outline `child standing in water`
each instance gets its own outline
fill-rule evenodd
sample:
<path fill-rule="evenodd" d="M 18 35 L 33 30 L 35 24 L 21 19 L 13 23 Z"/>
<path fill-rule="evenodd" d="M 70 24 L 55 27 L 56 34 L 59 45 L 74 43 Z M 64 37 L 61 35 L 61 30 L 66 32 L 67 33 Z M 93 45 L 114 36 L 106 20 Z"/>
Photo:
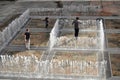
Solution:
<path fill-rule="evenodd" d="M 46 17 L 45 20 L 45 28 L 48 28 L 49 20 L 48 19 L 50 18 Z"/>
<path fill-rule="evenodd" d="M 79 32 L 79 23 L 81 22 L 77 21 L 80 19 L 77 17 L 76 16 L 76 20 L 73 21 L 72 25 L 74 25 L 74 29 L 75 31 L 74 35 L 76 39 L 77 40 Z"/>
<path fill-rule="evenodd" d="M 31 35 L 28 28 L 27 30 L 26 28 L 26 32 L 24 34 L 25 41 L 25 45 L 27 49 L 30 49 L 30 35 Z"/>

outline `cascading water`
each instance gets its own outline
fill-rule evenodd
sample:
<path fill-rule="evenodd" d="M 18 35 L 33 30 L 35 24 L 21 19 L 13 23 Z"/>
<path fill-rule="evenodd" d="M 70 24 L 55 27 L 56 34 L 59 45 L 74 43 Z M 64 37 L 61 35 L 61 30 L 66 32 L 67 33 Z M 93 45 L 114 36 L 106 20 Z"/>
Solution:
<path fill-rule="evenodd" d="M 13 21 L 1 32 L 0 33 L 0 45 L 3 47 L 0 47 L 0 53 L 1 51 L 4 47 L 5 45 L 9 43 L 9 42 L 17 33 L 21 28 L 22 27 L 23 27 L 28 20 L 29 18 L 29 9 L 27 10 L 18 18 Z"/>
<path fill-rule="evenodd" d="M 72 48 L 85 49 L 99 49 L 100 47 L 98 43 L 97 45 L 98 41 L 100 44 L 100 37 L 98 35 L 100 31 L 101 30 L 97 29 L 97 25 L 95 24 L 96 22 L 96 20 L 80 20 L 81 23 L 79 27 L 80 27 L 80 32 L 79 36 L 77 40 L 75 40 L 73 36 L 74 32 L 71 32 L 71 34 L 67 33 L 69 34 L 66 33 L 62 35 L 64 36 L 57 37 L 57 42 L 55 46 L 58 47 Z M 68 24 L 65 26 L 70 26 L 72 23 L 69 25 Z M 69 22 L 72 22 L 70 19 Z"/>
<path fill-rule="evenodd" d="M 50 51 L 51 51 L 53 46 L 55 45 L 57 36 L 58 36 L 59 32 L 59 18 L 55 23 L 55 24 L 50 34 Z"/>
<path fill-rule="evenodd" d="M 106 71 L 106 69 L 107 63 L 104 58 L 104 54 L 105 44 L 105 39 L 104 32 L 103 23 L 103 19 L 98 19 L 98 23 L 100 28 L 100 45 L 101 57 L 102 57 L 101 60 L 102 63 L 100 65 L 101 70 L 100 68 L 100 74 L 102 77 L 106 77 L 106 73 L 105 75 Z"/>
<path fill-rule="evenodd" d="M 65 74 L 63 75 L 81 76 L 87 76 L 85 77 L 86 79 L 88 75 L 92 77 L 88 80 L 99 80 L 99 74 L 97 73 L 98 67 L 100 62 L 95 59 L 96 60 L 95 62 L 86 60 L 77 61 L 69 60 L 56 60 L 54 59 L 50 61 L 46 60 L 47 61 L 42 61 L 35 56 L 15 56 L 1 55 L 1 64 L 2 66 L 0 68 L 1 73 L 0 75 L 5 76 L 10 76 L 17 77 L 15 76 L 24 77 L 39 77 L 37 78 L 46 77 L 51 77 L 56 78 L 55 74 L 56 75 L 60 75 Z M 79 37 L 77 41 L 73 38 L 73 33 L 71 37 L 71 35 L 59 36 L 62 32 L 61 25 L 59 21 L 61 21 L 58 19 L 55 24 L 53 29 L 52 30 L 50 34 L 50 51 L 55 50 L 53 49 L 57 47 L 58 51 L 61 48 L 67 48 L 68 50 L 72 48 L 74 49 L 77 48 L 78 50 L 81 49 L 89 49 L 89 50 L 93 49 L 98 49 L 98 52 L 97 50 L 96 54 L 103 53 L 104 49 L 104 32 L 102 20 L 98 21 L 99 23 L 99 28 L 97 28 L 96 21 L 94 20 L 89 20 L 83 21 L 81 20 L 83 24 L 81 26 L 81 30 L 84 34 L 80 36 Z M 88 31 L 95 31 L 96 32 L 91 35 L 89 34 L 93 33 Z M 91 69 L 91 71 L 96 70 L 96 72 L 94 73 L 90 72 Z M 69 73 L 66 73 L 67 68 L 69 71 Z M 100 65 L 103 66 L 99 68 L 104 68 L 104 65 Z M 104 73 L 102 72 L 104 71 L 100 70 L 102 74 Z M 62 25 L 63 28 L 66 25 Z M 96 78 L 94 79 L 94 77 L 97 77 L 97 79 Z M 57 51 L 53 53 L 57 53 Z M 64 78 L 66 77 L 61 77 Z M 95 26 L 95 30 L 94 28 Z M 76 45 L 73 45 L 74 44 Z"/>
<path fill-rule="evenodd" d="M 103 24 L 102 20 L 103 22 L 102 18 L 99 22 L 100 26 L 100 30 L 101 42 L 101 51 L 104 51 L 104 46 L 105 42 L 104 44 L 105 37 L 104 39 L 104 31 Z"/>

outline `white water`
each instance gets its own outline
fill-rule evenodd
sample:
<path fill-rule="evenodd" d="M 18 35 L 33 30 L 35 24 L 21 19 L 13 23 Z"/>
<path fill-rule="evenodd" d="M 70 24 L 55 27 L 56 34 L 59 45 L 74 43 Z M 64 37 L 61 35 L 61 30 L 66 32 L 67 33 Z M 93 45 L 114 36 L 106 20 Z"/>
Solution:
<path fill-rule="evenodd" d="M 63 67 L 68 66 L 69 66 L 70 74 L 67 74 L 69 75 L 73 75 L 92 76 L 99 76 L 98 73 L 94 74 L 96 73 L 89 72 L 87 68 L 91 68 L 92 72 L 94 69 L 98 70 L 98 66 L 100 63 L 102 67 L 100 68 L 105 68 L 104 65 L 105 67 L 103 60 L 102 62 L 96 61 L 96 62 L 81 60 L 83 61 L 78 61 L 64 60 L 56 61 L 58 60 L 46 61 L 42 61 L 36 58 L 38 57 L 34 56 L 30 56 L 28 57 L 24 56 L 20 56 L 14 57 L 16 56 L 12 56 L 4 55 L 6 56 L 1 55 L 1 66 L 2 64 L 1 68 L 0 66 L 1 76 L 3 72 L 4 77 L 5 76 L 4 72 L 5 73 L 10 76 L 15 76 L 28 77 L 41 77 L 41 76 L 45 77 L 47 72 L 50 76 L 51 77 L 55 77 L 53 76 L 57 74 L 56 73 L 60 75 L 65 74 L 63 75 L 67 75 L 66 73 L 66 69 Z M 98 48 L 99 50 L 97 54 L 98 54 L 104 51 L 104 32 L 102 20 L 100 20 L 99 25 L 100 25 L 98 29 L 100 32 L 98 37 L 80 37 L 78 38 L 78 42 L 80 41 L 82 46 L 82 47 L 78 45 L 79 44 L 75 42 L 77 41 L 75 40 L 71 41 L 71 42 L 70 46 L 75 48 L 77 47 L 78 49 L 81 48 L 85 49 L 90 48 L 88 49 L 94 48 L 94 49 Z M 63 38 L 59 37 L 58 36 L 60 30 L 59 25 L 59 20 L 57 20 L 53 29 L 52 30 L 50 34 L 50 51 L 52 51 L 57 43 L 57 42 L 60 43 L 63 41 L 60 41 L 65 39 L 66 41 L 70 40 L 69 39 L 69 37 L 66 38 L 64 36 Z M 95 45 L 93 48 L 93 46 L 89 46 L 90 43 Z M 71 47 L 68 45 L 67 45 L 63 47 Z M 76 65 L 79 68 L 75 69 Z M 56 72 L 60 70 L 61 72 L 58 73 Z M 77 44 L 73 45 L 72 43 L 75 43 L 74 42 Z M 48 62 L 50 62 L 50 65 L 48 65 Z M 103 70 L 101 70 L 101 73 L 103 73 Z M 14 75 L 13 74 L 13 73 L 17 73 Z M 98 40 L 99 42 L 97 45 Z M 93 79 L 92 79 L 90 80 L 95 80 Z M 33 74 L 35 75 L 30 75 Z M 60 46 L 62 47 L 64 46 Z"/>
<path fill-rule="evenodd" d="M 19 31 L 21 27 L 23 27 L 26 22 L 27 20 L 28 22 L 29 16 L 29 10 L 26 10 L 21 16 L 13 21 L 1 32 L 0 33 L 0 44 L 3 45 L 9 41 L 17 32 L 18 31 Z"/>
<path fill-rule="evenodd" d="M 78 21 L 82 24 L 79 24 L 79 29 L 80 27 L 79 32 L 78 38 L 77 40 L 73 37 L 74 35 L 74 31 L 70 33 L 70 32 L 68 33 L 64 31 L 62 36 L 58 37 L 57 38 L 56 44 L 55 45 L 54 43 L 55 47 L 66 48 L 71 48 L 86 49 L 100 49 L 101 47 L 101 42 L 102 44 L 101 39 L 101 29 L 97 27 L 96 22 L 96 20 L 80 20 Z M 65 22 L 64 28 L 69 28 L 74 30 L 73 27 L 75 26 L 71 26 L 72 24 L 72 20 L 65 20 L 68 22 Z M 92 33 L 91 31 L 92 29 Z"/>

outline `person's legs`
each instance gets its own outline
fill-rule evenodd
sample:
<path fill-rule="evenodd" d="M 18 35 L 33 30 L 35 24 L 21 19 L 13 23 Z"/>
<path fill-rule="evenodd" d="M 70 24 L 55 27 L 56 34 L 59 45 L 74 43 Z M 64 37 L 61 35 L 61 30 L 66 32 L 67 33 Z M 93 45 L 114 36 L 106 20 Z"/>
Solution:
<path fill-rule="evenodd" d="M 76 36 L 77 32 L 75 28 L 75 33 L 74 34 L 76 40 Z"/>
<path fill-rule="evenodd" d="M 76 38 L 76 28 L 75 31 L 74 35 Z"/>
<path fill-rule="evenodd" d="M 25 38 L 25 46 L 27 49 L 27 40 Z"/>
<path fill-rule="evenodd" d="M 75 29 L 75 35 L 76 41 L 79 33 L 79 29 Z"/>
<path fill-rule="evenodd" d="M 30 49 L 30 38 L 28 41 L 28 49 Z"/>
<path fill-rule="evenodd" d="M 46 22 L 45 27 L 48 28 L 48 23 L 47 24 Z"/>
<path fill-rule="evenodd" d="M 79 31 L 79 29 L 77 29 L 77 32 L 76 37 L 78 37 Z"/>
<path fill-rule="evenodd" d="M 26 40 L 28 39 L 25 40 L 25 45 L 27 49 L 30 49 L 30 39 Z"/>

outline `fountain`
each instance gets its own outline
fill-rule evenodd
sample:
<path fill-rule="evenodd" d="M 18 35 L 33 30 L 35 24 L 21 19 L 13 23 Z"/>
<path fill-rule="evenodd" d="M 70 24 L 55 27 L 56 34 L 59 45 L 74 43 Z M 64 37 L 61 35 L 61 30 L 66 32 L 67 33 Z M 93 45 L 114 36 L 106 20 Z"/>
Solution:
<path fill-rule="evenodd" d="M 60 50 L 58 49 L 63 50 L 71 50 L 71 49 L 73 50 L 77 48 L 77 50 L 96 50 L 100 53 L 95 53 L 97 54 L 101 54 L 102 56 L 102 57 L 101 61 L 98 61 L 98 63 L 100 62 L 102 63 L 98 65 L 101 65 L 101 69 L 105 69 L 106 62 L 104 59 L 104 32 L 102 20 L 101 19 L 99 20 L 92 20 L 94 21 L 90 20 L 82 21 L 83 23 L 81 24 L 85 26 L 83 28 L 82 26 L 82 30 L 79 31 L 81 31 L 80 34 L 85 33 L 86 33 L 92 30 L 92 32 L 96 32 L 93 34 L 91 34 L 95 36 L 92 36 L 87 35 L 91 33 L 91 32 L 86 35 L 82 36 L 84 35 L 80 35 L 77 41 L 73 38 L 73 33 L 72 36 L 68 34 L 69 35 L 65 35 L 68 33 L 66 32 L 64 36 L 57 37 L 57 40 L 55 46 L 54 45 L 53 49 L 57 47 L 58 48 L 54 50 Z M 104 72 L 105 70 L 104 71 L 98 70 L 101 72 L 102 76 L 105 72 Z M 69 26 L 68 23 L 67 26 Z M 72 22 L 71 20 L 70 22 Z M 81 29 L 81 25 L 80 28 Z M 87 27 L 87 31 L 86 29 Z M 62 32 L 61 33 L 62 35 Z M 60 49 L 61 48 L 63 49 Z"/>
<path fill-rule="evenodd" d="M 32 56 L 25 56 L 5 55 L 0 55 L 1 60 L 0 63 L 1 64 L 0 71 L 0 76 L 22 77 L 35 78 L 58 78 L 56 77 L 61 78 L 63 79 L 68 77 L 69 78 L 73 78 L 70 76 L 79 76 L 82 80 L 83 76 L 86 80 L 87 77 L 90 77 L 89 80 L 100 80 L 103 76 L 104 78 L 105 70 L 105 63 L 106 63 L 103 58 L 100 62 L 98 59 L 99 56 L 97 55 L 99 54 L 103 55 L 104 47 L 104 37 L 103 24 L 101 19 L 96 21 L 97 20 L 79 20 L 83 23 L 79 26 L 80 28 L 80 32 L 78 40 L 75 40 L 73 36 L 73 30 L 70 31 L 70 35 L 68 30 L 68 33 L 63 30 L 68 27 L 68 28 L 73 29 L 70 25 L 71 25 L 72 20 L 70 19 L 65 19 L 59 18 L 61 19 L 57 19 L 55 24 L 50 34 L 49 45 L 48 52 L 49 50 L 49 56 L 53 55 L 52 56 L 51 59 L 47 59 L 43 61 L 34 55 Z M 14 33 L 12 32 L 16 31 L 16 32 L 20 30 L 21 26 L 19 25 L 22 23 L 22 27 L 29 18 L 28 12 L 25 12 L 24 15 L 20 16 L 19 20 L 17 19 L 9 25 L 9 28 L 6 28 L 0 35 L 0 36 L 4 37 L 0 41 L 6 42 L 4 41 L 7 40 L 11 38 Z M 64 55 L 68 55 L 69 57 L 65 59 L 61 59 L 60 57 L 64 58 L 63 54 Z M 83 52 L 80 52 L 80 50 L 84 50 L 82 51 L 88 50 L 88 52 L 84 54 Z M 72 49 L 74 51 L 68 51 Z M 89 51 L 93 51 L 94 52 L 89 52 Z M 19 28 L 17 27 L 15 26 L 19 26 Z M 24 23 L 21 22 L 25 21 Z M 88 59 L 86 58 L 89 57 Z"/>
<path fill-rule="evenodd" d="M 0 40 L 2 44 L 0 45 L 4 47 L 1 47 L 0 46 L 0 51 L 4 48 L 5 45 L 9 43 L 9 42 L 18 32 L 25 24 L 29 19 L 29 9 L 25 11 L 21 16 L 10 23 L 0 34 Z"/>
<path fill-rule="evenodd" d="M 74 32 L 68 33 L 64 31 L 65 32 L 61 32 L 60 37 L 57 37 L 57 41 L 56 42 L 55 47 L 59 47 L 72 48 L 87 49 L 98 49 L 101 47 L 98 45 L 101 45 L 96 43 L 100 43 L 101 39 L 100 41 L 100 35 L 99 37 L 100 30 L 98 29 L 96 23 L 95 25 L 96 21 L 95 20 L 91 21 L 93 20 L 81 20 L 81 24 L 82 23 L 79 27 L 80 27 L 80 31 L 78 39 L 79 40 L 75 40 L 73 36 Z M 66 26 L 70 26 L 72 24 L 68 24 L 63 26 L 66 28 Z M 69 20 L 70 23 L 73 21 Z M 66 24 L 65 22 L 64 24 Z"/>
<path fill-rule="evenodd" d="M 82 60 L 80 61 L 64 60 L 60 60 L 58 61 L 54 60 L 50 61 L 46 60 L 47 61 L 43 61 L 37 60 L 39 59 L 35 56 L 14 56 L 2 55 L 0 56 L 1 58 L 1 65 L 0 70 L 1 74 L 0 75 L 4 76 L 8 76 L 5 74 L 10 74 L 11 76 L 12 77 L 17 76 L 24 77 L 28 77 L 30 76 L 27 76 L 27 74 L 30 75 L 30 74 L 34 74 L 34 76 L 31 75 L 30 78 L 31 77 L 39 77 L 39 79 L 42 75 L 48 72 L 48 76 L 50 76 L 52 74 L 53 76 L 57 74 L 60 75 L 79 75 L 79 76 L 81 75 L 86 76 L 84 75 L 93 76 L 99 76 L 98 74 L 98 68 L 99 62 L 96 61 L 96 62 Z M 94 71 L 92 70 L 97 71 L 97 72 L 91 72 L 89 71 Z M 48 66 L 48 61 L 49 62 L 50 62 L 48 67 L 47 64 Z M 35 75 L 36 73 L 38 75 Z M 103 64 L 102 61 L 101 63 Z M 37 76 L 40 75 L 41 75 L 41 76 Z M 13 75 L 14 74 L 16 75 Z"/>

